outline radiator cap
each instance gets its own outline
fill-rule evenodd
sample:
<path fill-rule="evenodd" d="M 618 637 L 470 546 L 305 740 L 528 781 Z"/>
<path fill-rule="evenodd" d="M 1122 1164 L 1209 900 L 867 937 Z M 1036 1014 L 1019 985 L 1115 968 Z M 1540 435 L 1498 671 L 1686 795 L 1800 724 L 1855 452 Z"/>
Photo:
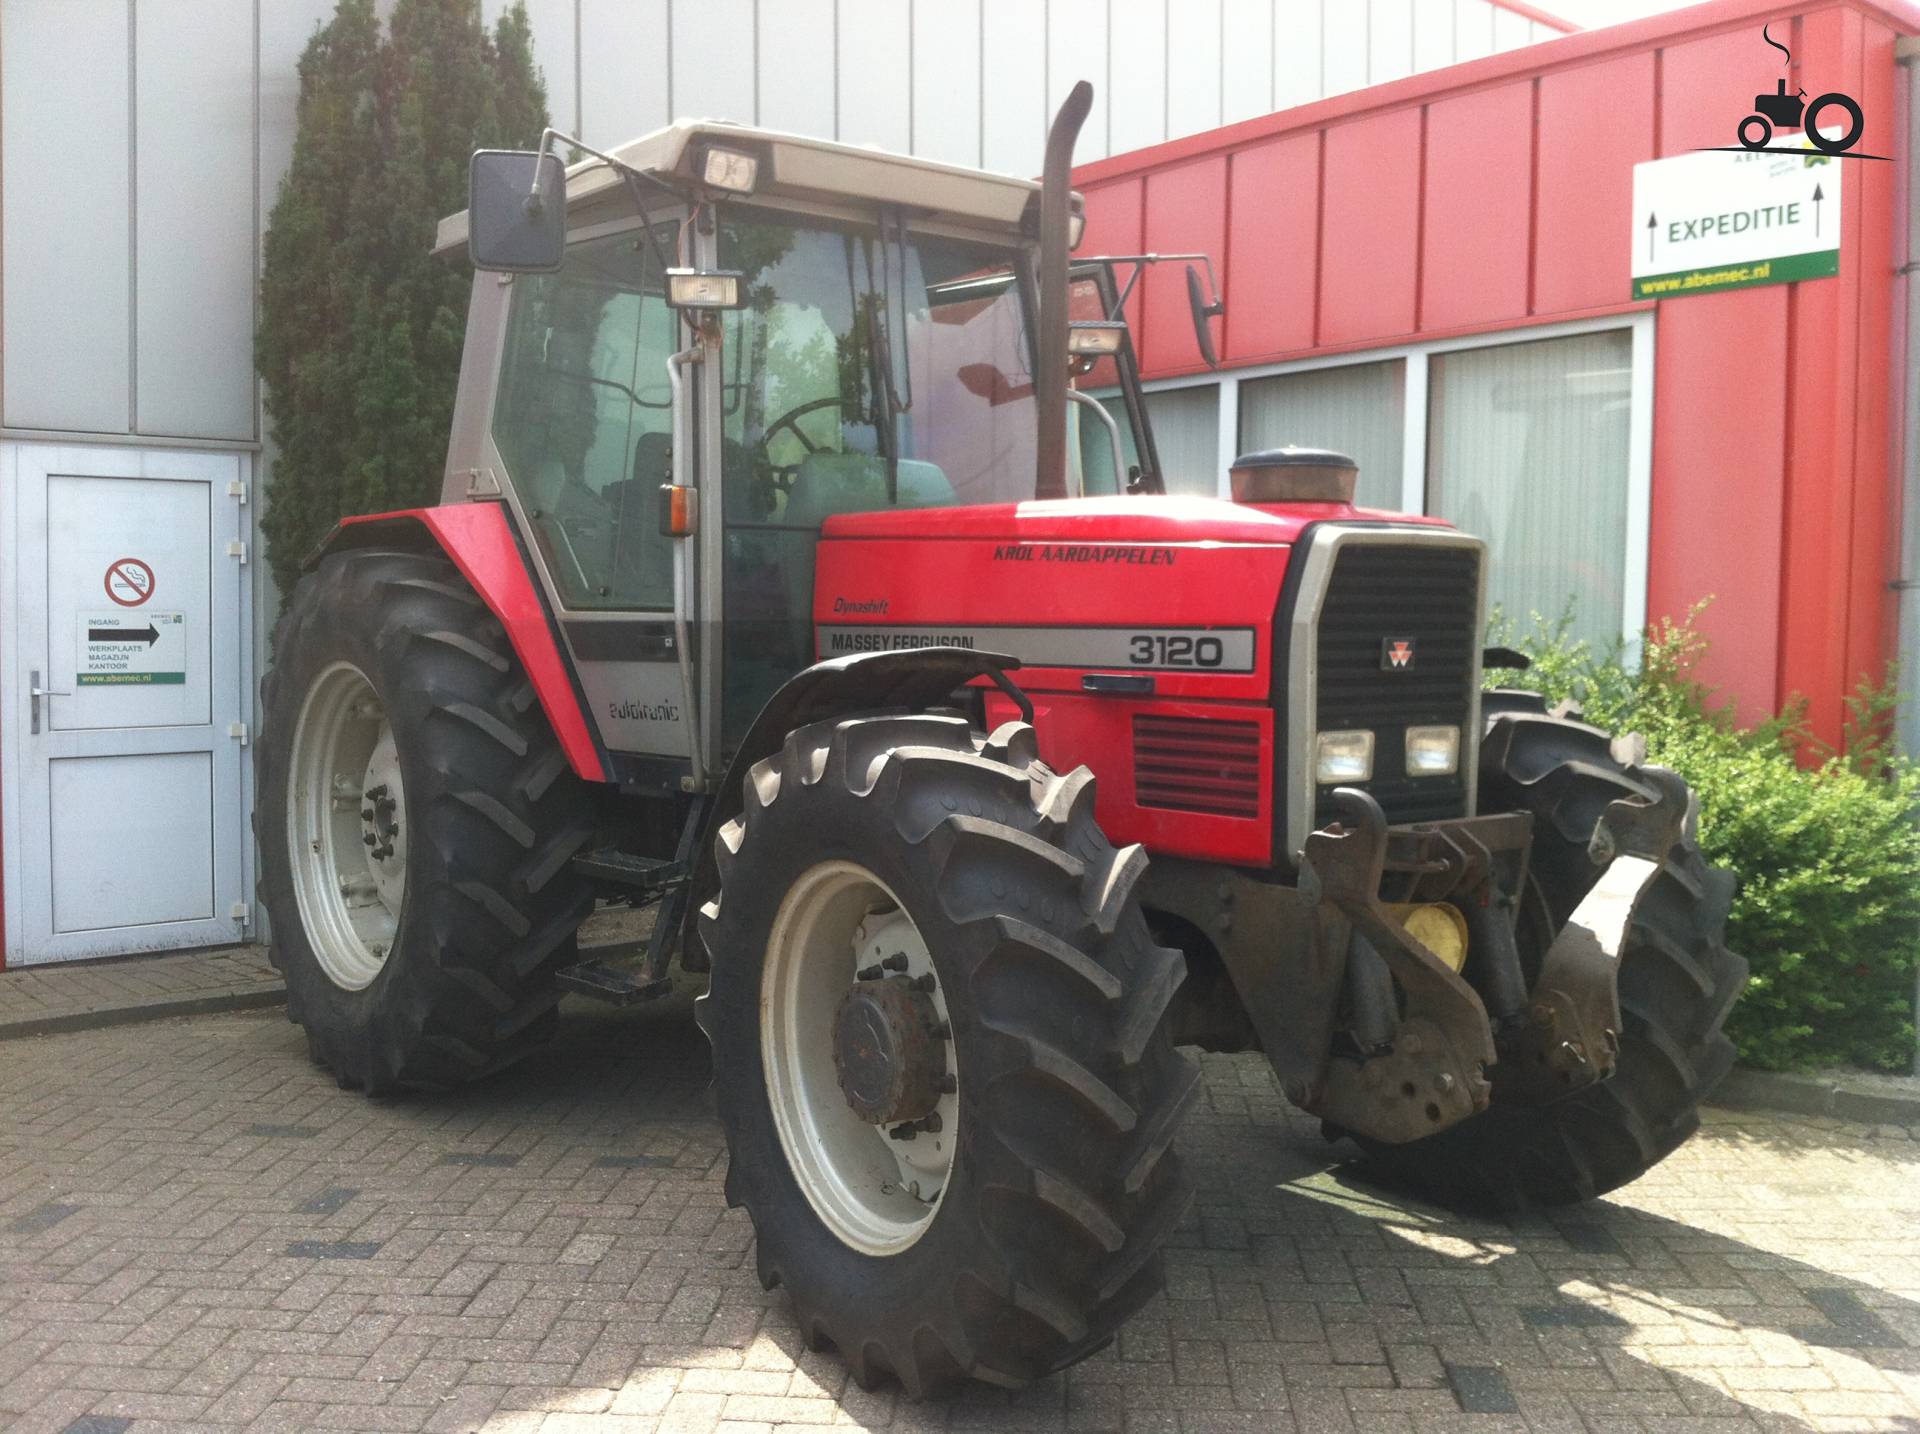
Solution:
<path fill-rule="evenodd" d="M 1230 469 L 1232 499 L 1245 503 L 1327 502 L 1352 503 L 1357 488 L 1358 466 L 1352 458 L 1331 449 L 1288 446 L 1245 453 L 1235 460 Z"/>

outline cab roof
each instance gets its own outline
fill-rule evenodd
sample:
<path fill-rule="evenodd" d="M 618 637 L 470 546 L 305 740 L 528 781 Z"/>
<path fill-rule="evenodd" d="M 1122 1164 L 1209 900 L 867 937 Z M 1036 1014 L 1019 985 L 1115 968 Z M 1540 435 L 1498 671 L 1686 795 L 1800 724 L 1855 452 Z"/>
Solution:
<path fill-rule="evenodd" d="M 681 120 L 608 151 L 632 169 L 689 183 L 695 179 L 698 157 L 708 143 L 748 151 L 760 157 L 760 172 L 754 196 L 826 201 L 851 199 L 899 205 L 920 215 L 968 225 L 1016 231 L 1040 187 L 1038 181 L 986 172 L 892 152 L 751 127 L 721 120 Z M 591 157 L 566 171 L 570 222 L 603 205 L 624 204 L 621 182 L 607 165 Z M 433 253 L 444 254 L 465 248 L 469 228 L 466 210 L 440 220 Z"/>

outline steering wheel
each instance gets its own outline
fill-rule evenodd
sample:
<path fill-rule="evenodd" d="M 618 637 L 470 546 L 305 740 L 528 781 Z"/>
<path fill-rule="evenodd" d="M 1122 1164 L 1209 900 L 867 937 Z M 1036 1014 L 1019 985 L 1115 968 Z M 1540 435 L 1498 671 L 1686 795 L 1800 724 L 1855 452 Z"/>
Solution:
<path fill-rule="evenodd" d="M 809 439 L 801 425 L 801 418 L 820 409 L 838 409 L 848 403 L 838 394 L 829 394 L 821 399 L 811 399 L 786 411 L 767 426 L 760 436 L 760 448 L 763 452 L 774 444 L 774 435 L 784 428 L 799 440 L 808 453 L 820 453 L 825 447 Z M 791 472 L 793 465 L 784 466 L 770 465 L 783 472 Z"/>

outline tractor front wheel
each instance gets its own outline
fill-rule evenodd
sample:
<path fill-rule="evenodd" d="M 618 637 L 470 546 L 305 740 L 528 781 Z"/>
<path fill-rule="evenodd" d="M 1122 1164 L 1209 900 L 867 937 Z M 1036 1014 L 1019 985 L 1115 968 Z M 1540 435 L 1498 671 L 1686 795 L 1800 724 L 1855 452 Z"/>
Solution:
<path fill-rule="evenodd" d="M 836 719 L 801 728 L 744 779 L 745 812 L 717 834 L 720 894 L 700 915 L 713 973 L 699 1016 L 712 1044 L 717 1097 L 731 1156 L 725 1192 L 755 1223 L 761 1281 L 788 1290 L 809 1344 L 838 1346 L 863 1386 L 891 1373 L 917 1398 L 971 1377 L 1016 1387 L 1093 1353 L 1162 1283 L 1159 1247 L 1183 1214 L 1190 1192 L 1170 1143 L 1199 1074 L 1170 1044 L 1166 1011 L 1185 971 L 1180 954 L 1153 944 L 1132 892 L 1145 860 L 1137 848 L 1115 851 L 1093 822 L 1093 778 L 1083 769 L 1059 777 L 1039 762 L 1032 729 L 1014 722 L 985 737 L 959 717 L 902 715 Z"/>
<path fill-rule="evenodd" d="M 592 898 L 568 862 L 591 831 L 589 790 L 574 777 L 499 623 L 447 559 L 404 552 L 359 549 L 330 556 L 296 587 L 277 633 L 275 666 L 263 686 L 263 739 L 258 746 L 256 832 L 262 855 L 261 894 L 272 921 L 271 958 L 287 980 L 289 1017 L 305 1028 L 312 1053 L 344 1086 L 379 1094 L 403 1087 L 447 1087 L 494 1070 L 529 1052 L 552 1032 L 559 992 L 552 973 L 567 957 Z"/>
<path fill-rule="evenodd" d="M 1361 1140 L 1376 1169 L 1391 1180 L 1453 1207 L 1508 1210 L 1569 1204 L 1589 1199 L 1636 1179 L 1679 1147 L 1698 1127 L 1698 1104 L 1731 1067 L 1735 1052 L 1722 1027 L 1747 978 L 1747 962 L 1725 944 L 1725 926 L 1734 890 L 1733 874 L 1705 862 L 1689 822 L 1635 910 L 1620 952 L 1617 979 L 1623 1026 L 1615 1070 L 1609 1078 L 1548 1106 L 1502 1103 L 1498 1081 L 1491 1107 L 1443 1132 L 1401 1146 Z M 1529 882 L 1517 935 L 1530 982 L 1545 951 L 1602 872 L 1588 854 L 1589 837 L 1609 802 L 1648 791 L 1606 733 L 1583 722 L 1572 708 L 1550 712 L 1537 695 L 1494 691 L 1486 695 L 1487 733 L 1482 749 L 1479 810 L 1531 812 L 1535 823 Z"/>

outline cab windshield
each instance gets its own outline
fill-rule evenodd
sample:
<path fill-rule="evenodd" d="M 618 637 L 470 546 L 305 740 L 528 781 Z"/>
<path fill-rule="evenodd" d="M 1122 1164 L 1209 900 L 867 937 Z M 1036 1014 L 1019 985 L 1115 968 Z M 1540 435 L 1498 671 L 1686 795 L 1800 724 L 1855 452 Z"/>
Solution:
<path fill-rule="evenodd" d="M 857 226 L 741 206 L 721 212 L 719 265 L 741 272 L 745 305 L 723 317 L 722 445 L 727 617 L 723 736 L 730 746 L 779 683 L 814 660 L 815 548 L 826 518 L 865 511 L 1017 502 L 1034 496 L 1037 412 L 1028 312 L 1031 292 L 1024 255 L 1008 248 L 902 229 L 889 223 Z M 1083 490 L 1077 452 L 1070 456 L 1069 491 Z"/>
<path fill-rule="evenodd" d="M 828 515 L 887 507 L 951 506 L 1017 501 L 1033 495 L 1037 426 L 1024 283 L 1007 281 L 1022 268 L 1017 255 L 981 243 L 885 228 L 844 226 L 782 214 L 734 208 L 720 223 L 720 264 L 742 272 L 746 307 L 726 315 L 726 506 L 729 519 L 817 529 Z M 984 290 L 966 281 L 980 275 L 1001 279 Z"/>

